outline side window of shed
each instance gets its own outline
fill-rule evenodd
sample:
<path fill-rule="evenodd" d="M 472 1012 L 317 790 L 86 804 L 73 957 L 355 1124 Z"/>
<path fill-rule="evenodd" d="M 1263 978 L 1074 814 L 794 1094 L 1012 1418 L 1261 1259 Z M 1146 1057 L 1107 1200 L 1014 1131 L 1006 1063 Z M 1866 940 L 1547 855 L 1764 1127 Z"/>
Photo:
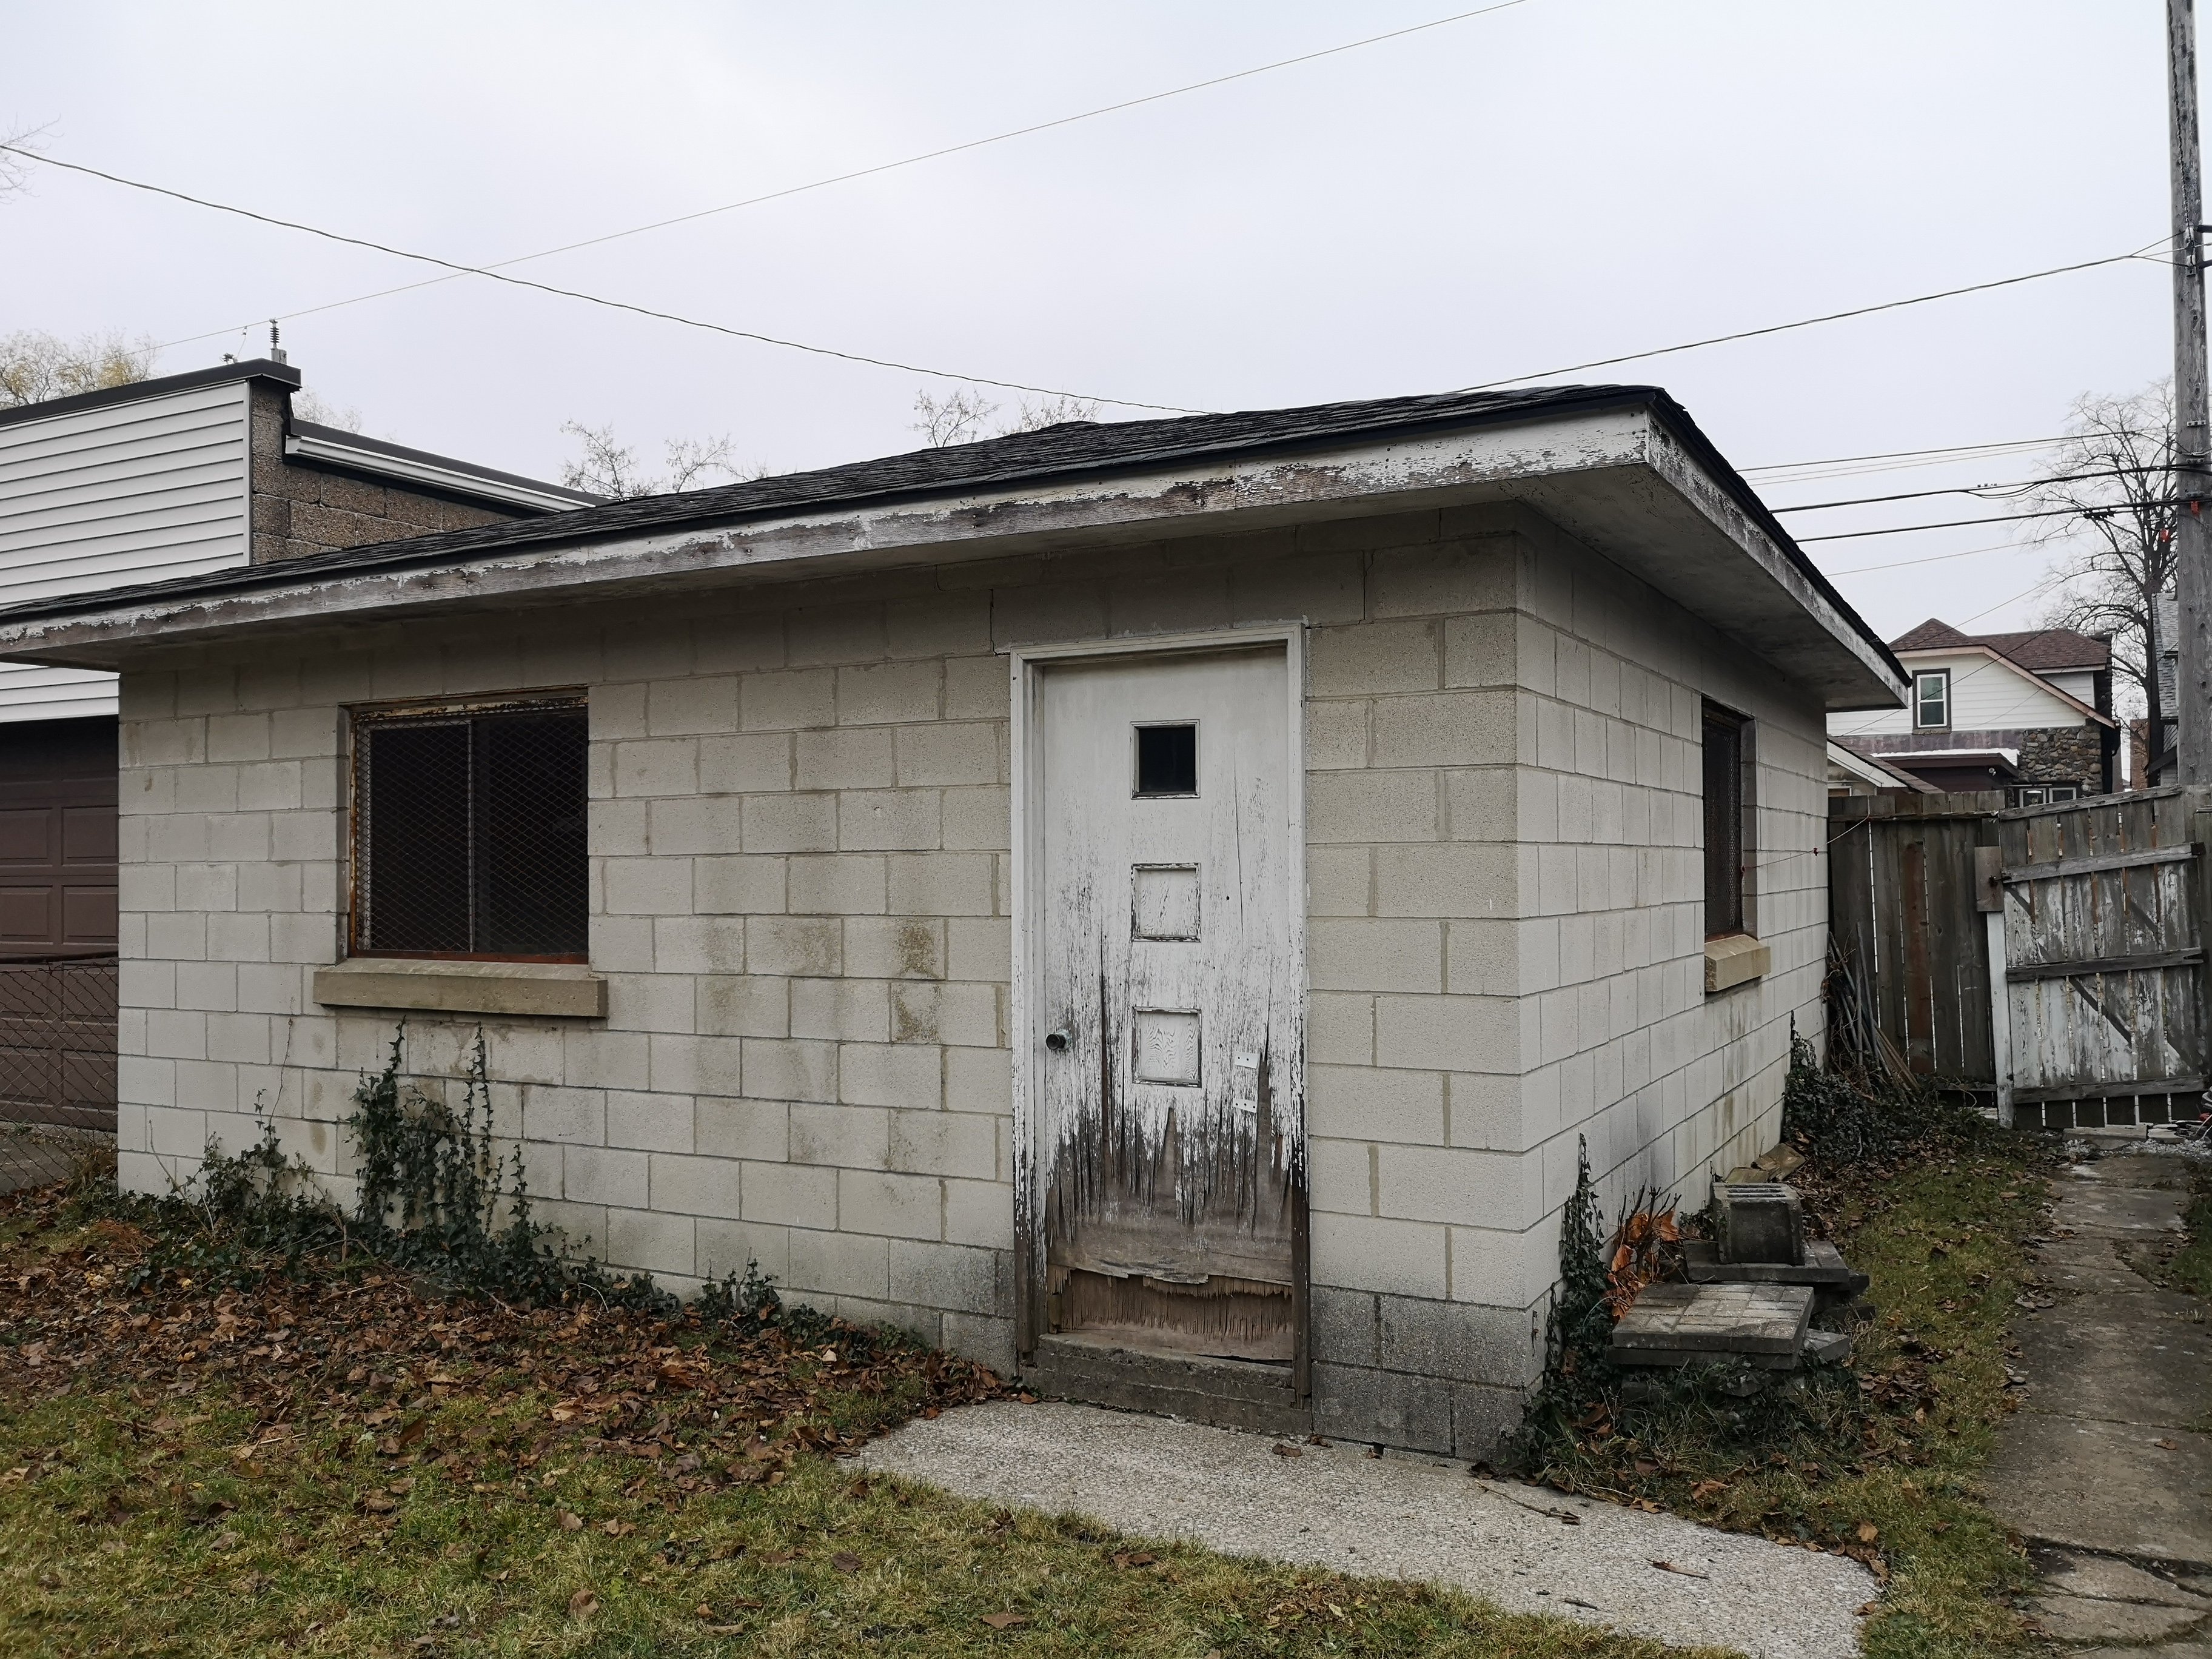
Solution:
<path fill-rule="evenodd" d="M 586 715 L 582 702 L 573 697 L 483 708 L 356 715 L 351 950 L 357 954 L 582 960 L 587 946 Z"/>
<path fill-rule="evenodd" d="M 1746 884 L 1746 720 L 1734 713 L 1709 702 L 1705 707 L 1703 726 L 1703 775 L 1706 936 L 1710 939 L 1742 933 L 1747 929 Z"/>

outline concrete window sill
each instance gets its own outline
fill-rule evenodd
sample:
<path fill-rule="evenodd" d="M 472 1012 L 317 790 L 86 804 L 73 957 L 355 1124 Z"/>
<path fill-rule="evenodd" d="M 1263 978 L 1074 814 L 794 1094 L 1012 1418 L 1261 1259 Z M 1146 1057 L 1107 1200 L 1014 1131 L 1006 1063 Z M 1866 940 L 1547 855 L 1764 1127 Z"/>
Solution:
<path fill-rule="evenodd" d="M 439 1012 L 596 1018 L 606 1016 L 606 981 L 583 964 L 389 959 L 360 957 L 316 971 L 313 985 L 315 1000 L 326 1006 L 427 1010 Z"/>
<path fill-rule="evenodd" d="M 1705 943 L 1705 992 L 1711 995 L 1763 977 L 1771 969 L 1771 948 L 1749 934 L 1735 934 L 1708 939 Z"/>

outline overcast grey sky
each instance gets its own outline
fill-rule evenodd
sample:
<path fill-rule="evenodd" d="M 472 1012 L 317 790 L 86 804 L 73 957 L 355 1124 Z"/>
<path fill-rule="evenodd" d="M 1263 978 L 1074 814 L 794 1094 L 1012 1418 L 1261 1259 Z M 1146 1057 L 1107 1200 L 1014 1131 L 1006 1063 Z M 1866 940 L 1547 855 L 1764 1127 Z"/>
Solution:
<path fill-rule="evenodd" d="M 1436 391 L 2142 248 L 2166 226 L 2162 9 L 2155 1 L 1528 0 L 1504 11 L 1078 125 L 519 267 L 538 279 L 848 351 L 1112 398 L 1223 410 Z M 7 4 L 0 125 L 43 125 L 51 155 L 470 263 L 501 260 L 1449 15 L 1470 0 L 1079 4 Z M 797 469 L 911 448 L 914 394 L 955 384 L 759 345 L 466 278 L 295 319 L 284 340 L 310 386 L 382 436 L 546 477 L 572 453 L 562 422 L 610 422 L 651 458 L 664 438 L 728 433 L 744 459 Z M 2055 435 L 2078 392 L 2130 391 L 2167 371 L 2167 270 L 2148 261 L 1572 377 L 1665 385 L 1739 466 Z M 164 343 L 160 373 L 260 352 L 267 331 L 240 325 L 422 278 L 423 268 L 40 167 L 31 194 L 0 205 L 0 331 L 118 328 Z M 2002 526 L 1812 544 L 1846 593 L 1886 635 L 1936 613 L 1978 630 L 2029 623 L 2046 554 L 2008 549 Z M 1773 504 L 2027 476 L 2033 455 L 1765 487 Z M 1790 519 L 1801 534 L 1995 514 L 1968 497 Z"/>

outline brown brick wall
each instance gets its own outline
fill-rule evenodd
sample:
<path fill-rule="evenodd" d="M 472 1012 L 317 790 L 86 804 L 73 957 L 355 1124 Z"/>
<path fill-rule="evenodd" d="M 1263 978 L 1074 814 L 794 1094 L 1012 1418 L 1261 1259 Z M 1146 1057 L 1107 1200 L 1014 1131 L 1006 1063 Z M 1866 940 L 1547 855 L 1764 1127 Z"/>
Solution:
<path fill-rule="evenodd" d="M 436 496 L 291 465 L 283 451 L 287 395 L 258 381 L 252 386 L 252 557 L 258 563 L 337 549 L 508 521 L 524 514 L 498 508 L 451 501 Z"/>

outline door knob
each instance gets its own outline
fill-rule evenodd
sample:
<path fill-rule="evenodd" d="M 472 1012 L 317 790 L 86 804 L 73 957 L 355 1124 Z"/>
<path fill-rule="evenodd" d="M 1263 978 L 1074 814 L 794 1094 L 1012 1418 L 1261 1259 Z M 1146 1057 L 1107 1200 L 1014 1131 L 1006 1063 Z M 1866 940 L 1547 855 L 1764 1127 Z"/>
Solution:
<path fill-rule="evenodd" d="M 1065 1028 L 1059 1028 L 1049 1032 L 1045 1038 L 1045 1045 L 1048 1050 L 1055 1054 L 1066 1052 L 1072 1041 L 1071 1033 Z"/>

